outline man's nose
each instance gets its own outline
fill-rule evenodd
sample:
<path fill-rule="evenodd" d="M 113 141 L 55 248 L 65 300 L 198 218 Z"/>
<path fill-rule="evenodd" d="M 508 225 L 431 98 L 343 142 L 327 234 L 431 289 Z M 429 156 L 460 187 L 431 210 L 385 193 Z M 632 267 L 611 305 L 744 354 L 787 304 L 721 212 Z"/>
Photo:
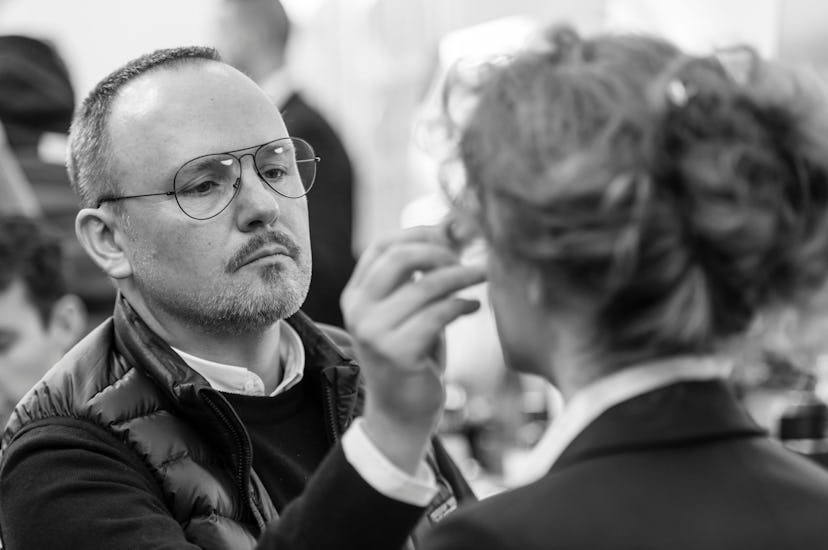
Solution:
<path fill-rule="evenodd" d="M 253 230 L 260 226 L 268 226 L 275 222 L 280 214 L 280 208 L 278 194 L 270 188 L 266 182 L 260 177 L 255 167 L 252 156 L 245 156 L 240 159 L 240 177 L 236 208 L 237 222 L 242 231 Z"/>

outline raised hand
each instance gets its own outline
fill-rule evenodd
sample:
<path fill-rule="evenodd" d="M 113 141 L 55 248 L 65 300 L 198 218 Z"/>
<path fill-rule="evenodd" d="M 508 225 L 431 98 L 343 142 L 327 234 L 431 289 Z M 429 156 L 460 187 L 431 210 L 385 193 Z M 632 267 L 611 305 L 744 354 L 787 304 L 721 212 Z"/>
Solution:
<path fill-rule="evenodd" d="M 455 297 L 455 292 L 484 281 L 484 269 L 479 266 L 471 267 L 460 264 L 454 241 L 448 238 L 444 226 L 411 228 L 372 246 L 364 253 L 343 293 L 341 303 L 346 325 L 353 338 L 366 381 L 365 429 L 372 441 L 400 468 L 413 473 L 421 459 L 442 411 L 444 399 L 442 337 L 445 326 L 461 316 L 479 309 L 478 301 Z"/>

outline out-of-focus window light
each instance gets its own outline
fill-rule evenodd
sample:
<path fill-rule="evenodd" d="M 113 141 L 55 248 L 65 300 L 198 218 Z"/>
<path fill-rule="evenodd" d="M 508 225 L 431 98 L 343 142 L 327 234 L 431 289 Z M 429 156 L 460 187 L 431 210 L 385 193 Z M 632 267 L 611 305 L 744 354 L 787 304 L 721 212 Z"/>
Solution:
<path fill-rule="evenodd" d="M 463 28 L 446 34 L 439 43 L 440 64 L 448 67 L 461 58 L 473 57 L 482 57 L 511 52 L 526 44 L 534 32 L 538 29 L 538 25 L 531 17 L 520 15 L 515 15 Z"/>
<path fill-rule="evenodd" d="M 325 0 L 281 0 L 292 21 L 299 25 L 306 25 L 312 21 L 325 2 Z"/>
<path fill-rule="evenodd" d="M 635 31 L 657 33 L 671 40 L 684 49 L 698 53 L 708 53 L 714 49 L 743 44 L 751 45 L 763 56 L 772 57 L 778 53 L 780 5 L 779 0 L 606 0 L 607 28 L 612 30 Z"/>
<path fill-rule="evenodd" d="M 412 162 L 418 165 L 417 170 L 432 175 L 437 171 L 436 167 L 432 165 L 432 155 L 440 157 L 441 153 L 426 145 L 433 141 L 427 121 L 440 117 L 442 110 L 442 95 L 449 70 L 460 61 L 478 63 L 498 55 L 511 53 L 525 45 L 539 30 L 538 23 L 529 16 L 516 15 L 458 29 L 443 36 L 438 43 L 438 63 L 414 124 Z M 405 206 L 401 214 L 401 222 L 404 227 L 438 222 L 446 212 L 448 207 L 441 192 L 437 191 L 421 197 Z"/>
<path fill-rule="evenodd" d="M 67 63 L 79 98 L 84 96 L 100 78 L 129 59 L 158 48 L 210 43 L 210 23 L 219 0 L 144 0 L 140 2 L 116 2 L 109 0 L 0 0 L 0 34 L 25 34 L 55 42 Z"/>

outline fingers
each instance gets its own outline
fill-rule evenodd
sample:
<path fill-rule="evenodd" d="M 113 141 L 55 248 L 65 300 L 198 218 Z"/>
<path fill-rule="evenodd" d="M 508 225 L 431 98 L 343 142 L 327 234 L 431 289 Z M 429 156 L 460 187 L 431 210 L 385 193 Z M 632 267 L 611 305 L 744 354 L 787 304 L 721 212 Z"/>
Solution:
<path fill-rule="evenodd" d="M 350 330 L 358 329 L 354 325 L 360 322 L 380 325 L 386 327 L 395 327 L 422 308 L 434 302 L 447 299 L 454 293 L 484 281 L 486 277 L 484 266 L 465 266 L 454 263 L 424 273 L 418 278 L 412 278 L 407 270 L 402 272 L 407 279 L 398 283 L 393 289 L 383 289 L 379 291 L 371 285 L 365 285 L 346 288 L 342 295 L 341 306 Z M 377 296 L 387 292 L 386 296 Z"/>
<path fill-rule="evenodd" d="M 351 321 L 348 327 L 359 348 L 368 351 L 371 356 L 384 358 L 383 362 L 392 363 L 401 371 L 419 371 L 427 364 L 443 365 L 441 358 L 435 353 L 445 327 L 459 317 L 477 311 L 480 306 L 479 301 L 460 298 L 453 295 L 457 291 L 482 281 L 484 277 L 481 269 L 454 266 L 429 273 L 420 280 L 408 283 L 390 297 L 375 304 L 364 306 L 356 295 L 353 308 L 345 314 Z"/>
<path fill-rule="evenodd" d="M 443 406 L 442 355 L 441 336 L 447 324 L 478 309 L 479 301 L 455 297 L 456 292 L 485 280 L 485 269 L 481 266 L 465 266 L 460 264 L 457 252 L 452 246 L 445 226 L 431 226 L 408 230 L 369 248 L 361 259 L 342 295 L 341 304 L 347 328 L 351 334 L 366 381 L 366 417 L 391 420 L 389 425 L 396 426 L 381 433 L 396 433 L 407 426 L 426 435 L 432 432 Z"/>
<path fill-rule="evenodd" d="M 387 249 L 373 260 L 372 264 L 365 269 L 361 281 L 355 283 L 361 287 L 369 299 L 380 299 L 390 294 L 401 285 L 411 280 L 416 273 L 429 272 L 436 269 L 458 264 L 459 259 L 455 253 L 445 246 L 424 242 L 409 242 L 395 245 Z"/>
<path fill-rule="evenodd" d="M 407 229 L 385 239 L 380 240 L 368 247 L 361 256 L 351 278 L 351 282 L 355 284 L 361 284 L 365 275 L 378 258 L 387 252 L 390 248 L 407 243 L 433 244 L 444 247 L 448 250 L 451 250 L 449 241 L 446 236 L 445 228 L 438 226 L 420 226 Z"/>
<path fill-rule="evenodd" d="M 480 307 L 480 301 L 454 297 L 447 300 L 440 301 L 423 308 L 416 314 L 411 316 L 399 326 L 399 333 L 411 342 L 433 342 L 432 352 L 442 353 L 440 349 L 435 350 L 434 345 L 439 346 L 443 344 L 442 338 L 443 332 L 446 326 L 461 317 L 476 312 Z M 434 364 L 441 365 L 443 361 L 437 360 Z"/>
<path fill-rule="evenodd" d="M 369 333 L 374 332 L 372 326 L 377 325 L 387 330 L 402 323 L 426 306 L 448 298 L 454 293 L 485 281 L 485 269 L 481 266 L 465 266 L 460 264 L 457 254 L 449 246 L 446 228 L 441 226 L 415 227 L 372 247 L 361 260 L 360 264 L 342 294 L 341 306 L 349 331 L 359 331 L 366 326 Z"/>
<path fill-rule="evenodd" d="M 436 345 L 440 343 L 440 339 L 445 326 L 460 317 L 477 311 L 481 305 L 479 301 L 454 297 L 436 302 L 420 309 L 395 327 L 389 327 L 380 323 L 367 323 L 355 330 L 352 335 L 358 342 L 371 348 L 373 353 L 383 357 L 409 358 L 408 360 L 395 362 L 396 368 L 403 371 L 417 372 L 427 368 L 440 368 L 442 364 L 439 357 L 432 357 Z"/>
<path fill-rule="evenodd" d="M 480 266 L 470 266 L 454 265 L 426 273 L 420 278 L 400 287 L 385 300 L 376 313 L 392 326 L 397 326 L 412 316 L 419 310 L 425 308 L 433 303 L 449 299 L 452 294 L 485 281 L 485 269 Z"/>

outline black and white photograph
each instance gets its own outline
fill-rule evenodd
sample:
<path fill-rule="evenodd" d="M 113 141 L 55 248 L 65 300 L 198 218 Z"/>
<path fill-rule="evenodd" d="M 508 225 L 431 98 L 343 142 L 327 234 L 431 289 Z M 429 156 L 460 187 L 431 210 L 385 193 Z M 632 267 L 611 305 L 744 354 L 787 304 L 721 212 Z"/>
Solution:
<path fill-rule="evenodd" d="M 823 550 L 828 548 L 828 3 L 806 0 L 0 0 L 0 550 Z"/>

